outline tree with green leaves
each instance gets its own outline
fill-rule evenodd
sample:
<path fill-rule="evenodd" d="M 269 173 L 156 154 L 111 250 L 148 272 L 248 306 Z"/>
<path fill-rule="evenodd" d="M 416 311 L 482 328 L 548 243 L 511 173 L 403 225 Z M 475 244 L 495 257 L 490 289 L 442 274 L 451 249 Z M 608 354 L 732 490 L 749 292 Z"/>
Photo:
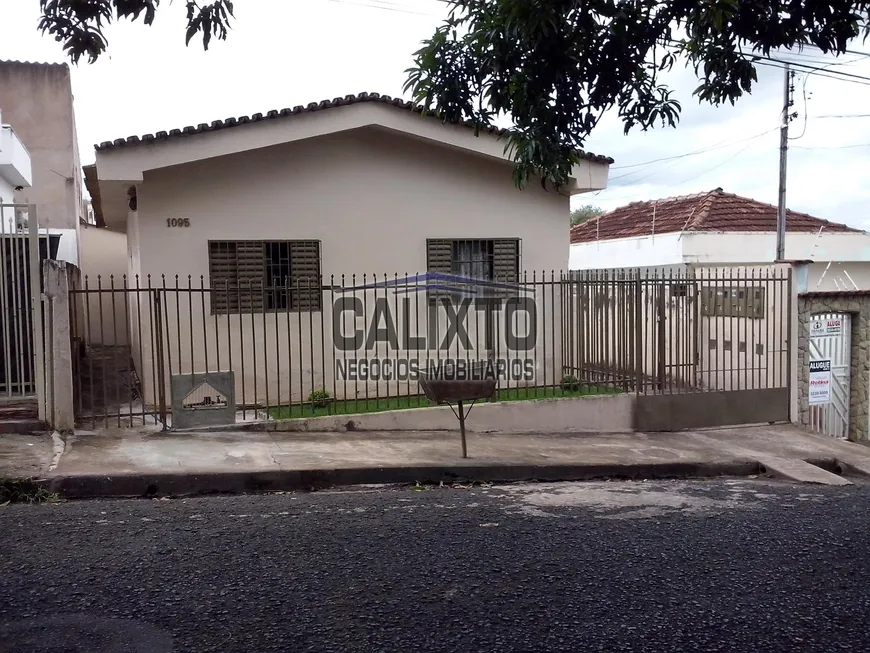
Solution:
<path fill-rule="evenodd" d="M 92 64 L 106 51 L 108 44 L 104 31 L 107 26 L 119 20 L 142 21 L 146 25 L 152 25 L 162 0 L 40 0 L 41 17 L 39 23 L 40 32 L 51 36 L 61 44 L 74 64 L 85 58 Z M 187 24 L 186 29 L 186 45 L 198 34 L 202 37 L 203 47 L 207 50 L 213 38 L 226 39 L 234 13 L 233 0 L 214 0 L 210 2 L 199 2 L 195 0 L 185 0 Z"/>
<path fill-rule="evenodd" d="M 824 53 L 843 54 L 852 38 L 869 35 L 870 2 L 836 1 L 758 0 L 450 0 L 449 16 L 414 55 L 413 65 L 407 72 L 406 91 L 421 105 L 447 122 L 468 121 L 481 130 L 507 119 L 512 125 L 506 147 L 516 163 L 515 182 L 521 186 L 534 177 L 561 187 L 567 181 L 587 138 L 607 111 L 614 109 L 629 133 L 630 129 L 677 125 L 682 105 L 660 76 L 681 59 L 694 68 L 700 82 L 692 95 L 709 104 L 734 103 L 757 82 L 757 66 L 766 64 L 777 50 L 812 46 Z M 116 19 L 140 20 L 152 24 L 161 0 L 40 0 L 42 11 L 40 29 L 62 43 L 74 62 L 84 57 L 93 62 L 107 49 L 104 28 Z M 225 39 L 234 12 L 231 0 L 187 1 L 187 43 L 199 34 L 206 49 L 212 38 Z"/>
<path fill-rule="evenodd" d="M 598 217 L 607 212 L 603 209 L 591 204 L 587 204 L 571 211 L 570 215 L 571 219 L 571 227 L 585 222 L 590 219 Z"/>

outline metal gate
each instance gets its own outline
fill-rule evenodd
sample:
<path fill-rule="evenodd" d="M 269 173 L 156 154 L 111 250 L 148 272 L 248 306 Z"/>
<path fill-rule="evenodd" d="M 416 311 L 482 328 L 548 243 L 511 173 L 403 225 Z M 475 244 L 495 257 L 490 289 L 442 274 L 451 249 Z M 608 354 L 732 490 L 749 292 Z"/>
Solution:
<path fill-rule="evenodd" d="M 811 367 L 810 388 L 814 387 L 813 380 L 815 375 L 819 389 L 814 398 L 811 390 L 810 407 L 810 426 L 813 431 L 833 437 L 844 439 L 848 437 L 849 427 L 851 342 L 851 315 L 842 313 L 827 313 L 813 315 L 810 321 L 810 335 L 809 344 Z M 819 371 L 813 371 L 812 362 L 820 363 L 814 367 Z"/>
<path fill-rule="evenodd" d="M 43 387 L 44 371 L 43 347 L 44 343 L 41 283 L 41 251 L 35 206 L 23 204 L 0 204 L 0 400 L 5 401 L 34 398 Z"/>

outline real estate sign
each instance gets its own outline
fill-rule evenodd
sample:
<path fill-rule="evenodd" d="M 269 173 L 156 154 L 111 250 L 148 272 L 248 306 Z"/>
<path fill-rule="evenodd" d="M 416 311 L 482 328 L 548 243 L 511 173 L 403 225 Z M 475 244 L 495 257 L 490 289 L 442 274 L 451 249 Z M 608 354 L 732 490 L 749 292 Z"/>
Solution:
<path fill-rule="evenodd" d="M 814 338 L 834 336 L 840 336 L 843 332 L 843 322 L 842 318 L 835 318 L 831 319 L 813 319 L 810 325 L 810 337 Z"/>
<path fill-rule="evenodd" d="M 817 360 L 809 362 L 809 405 L 816 405 L 827 404 L 831 402 L 831 385 L 832 381 L 831 364 L 830 358 L 825 360 Z"/>

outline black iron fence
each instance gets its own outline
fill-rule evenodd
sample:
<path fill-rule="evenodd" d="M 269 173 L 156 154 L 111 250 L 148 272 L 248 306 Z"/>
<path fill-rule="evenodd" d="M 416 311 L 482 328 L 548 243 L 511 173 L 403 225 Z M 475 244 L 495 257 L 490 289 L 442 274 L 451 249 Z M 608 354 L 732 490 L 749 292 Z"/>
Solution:
<path fill-rule="evenodd" d="M 780 387 L 787 380 L 788 270 L 773 267 L 756 269 L 668 271 L 529 272 L 518 281 L 480 281 L 444 275 L 359 275 L 255 284 L 209 284 L 204 277 L 85 277 L 72 292 L 71 330 L 75 346 L 74 379 L 77 414 L 82 422 L 132 425 L 152 422 L 171 426 L 170 378 L 179 374 L 233 371 L 239 421 L 407 409 L 430 405 L 416 382 L 420 369 L 461 376 L 476 361 L 499 382 L 492 401 L 526 400 L 621 392 L 664 393 Z"/>

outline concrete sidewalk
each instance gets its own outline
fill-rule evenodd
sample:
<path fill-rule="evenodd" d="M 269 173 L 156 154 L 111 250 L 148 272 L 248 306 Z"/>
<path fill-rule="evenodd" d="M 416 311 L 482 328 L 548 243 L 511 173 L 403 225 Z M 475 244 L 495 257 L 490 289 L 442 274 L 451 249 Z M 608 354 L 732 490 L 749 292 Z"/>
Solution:
<path fill-rule="evenodd" d="M 843 470 L 860 475 L 870 475 L 870 448 L 811 434 L 790 425 L 776 425 L 668 433 L 472 434 L 468 436 L 469 459 L 461 459 L 458 434 L 451 432 L 266 433 L 260 432 L 143 433 L 131 430 L 68 437 L 0 435 L 0 477 L 31 475 L 43 476 L 52 488 L 68 497 L 145 495 L 288 490 L 353 484 L 455 481 L 578 480 L 603 477 L 656 478 L 768 473 L 802 481 L 838 484 L 850 482 L 830 471 Z"/>

